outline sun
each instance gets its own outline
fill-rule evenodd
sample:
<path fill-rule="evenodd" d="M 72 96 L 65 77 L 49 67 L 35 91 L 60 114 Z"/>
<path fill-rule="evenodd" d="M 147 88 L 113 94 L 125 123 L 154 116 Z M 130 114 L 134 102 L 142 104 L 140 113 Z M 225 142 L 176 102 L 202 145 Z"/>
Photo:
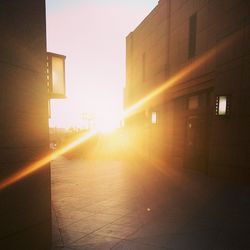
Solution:
<path fill-rule="evenodd" d="M 69 128 L 74 127 L 72 128 L 94 129 L 97 131 L 104 133 L 108 133 L 121 126 L 121 119 L 123 111 L 123 97 L 116 88 L 104 89 L 105 84 L 102 89 L 90 91 L 88 95 L 82 95 L 84 92 L 84 88 L 76 90 L 70 92 L 66 99 L 59 102 L 57 100 L 51 104 L 52 114 L 50 122 L 51 127 Z"/>
<path fill-rule="evenodd" d="M 104 112 L 104 113 L 102 112 L 98 114 L 96 114 L 96 122 L 95 126 L 97 131 L 103 133 L 110 133 L 112 132 L 119 127 L 120 127 L 121 123 L 121 114 L 113 110 L 113 112 L 107 112 L 109 113 Z"/>

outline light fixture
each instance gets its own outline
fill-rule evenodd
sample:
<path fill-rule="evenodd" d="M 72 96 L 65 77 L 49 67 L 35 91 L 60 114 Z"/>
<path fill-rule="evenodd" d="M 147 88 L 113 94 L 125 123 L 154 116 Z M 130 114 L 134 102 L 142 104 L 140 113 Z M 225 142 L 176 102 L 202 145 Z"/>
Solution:
<path fill-rule="evenodd" d="M 47 52 L 47 82 L 49 94 L 49 98 L 52 99 L 61 99 L 65 98 L 65 58 L 67 58 L 63 55 L 55 54 L 56 53 Z"/>
<path fill-rule="evenodd" d="M 151 114 L 151 123 L 153 124 L 157 124 L 157 112 L 153 111 Z"/>
<path fill-rule="evenodd" d="M 216 97 L 216 115 L 221 116 L 225 116 L 229 115 L 230 111 L 230 105 L 229 96 L 227 95 L 220 95 Z"/>

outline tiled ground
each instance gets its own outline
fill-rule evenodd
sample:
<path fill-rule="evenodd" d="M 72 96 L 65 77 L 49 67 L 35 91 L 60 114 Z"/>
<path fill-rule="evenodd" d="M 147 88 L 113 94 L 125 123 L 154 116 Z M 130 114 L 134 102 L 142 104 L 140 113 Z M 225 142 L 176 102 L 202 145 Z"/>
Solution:
<path fill-rule="evenodd" d="M 125 249 L 146 250 L 171 249 L 178 250 L 250 250 L 250 189 L 246 187 L 237 187 L 225 182 L 219 182 L 214 179 L 192 172 L 167 170 L 161 171 L 144 166 L 138 166 L 112 161 L 86 161 L 81 159 L 71 160 L 61 157 L 52 163 L 52 194 L 54 218 L 54 249 L 69 250 L 82 250 L 93 249 L 104 250 L 108 249 L 119 250 Z"/>

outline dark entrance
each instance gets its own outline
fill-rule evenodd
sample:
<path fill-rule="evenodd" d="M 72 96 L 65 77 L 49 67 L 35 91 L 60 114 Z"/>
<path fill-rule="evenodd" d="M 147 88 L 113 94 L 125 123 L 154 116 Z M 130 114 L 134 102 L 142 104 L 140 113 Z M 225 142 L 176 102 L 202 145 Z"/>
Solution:
<path fill-rule="evenodd" d="M 188 97 L 188 109 L 186 123 L 186 136 L 184 158 L 184 165 L 185 167 L 193 169 L 207 173 L 209 146 L 209 131 L 211 119 L 210 114 L 210 92 L 204 92 L 194 96 Z"/>
<path fill-rule="evenodd" d="M 191 168 L 205 172 L 207 172 L 208 149 L 208 122 L 205 116 L 190 116 L 187 120 L 187 128 L 185 156 L 185 167 Z"/>

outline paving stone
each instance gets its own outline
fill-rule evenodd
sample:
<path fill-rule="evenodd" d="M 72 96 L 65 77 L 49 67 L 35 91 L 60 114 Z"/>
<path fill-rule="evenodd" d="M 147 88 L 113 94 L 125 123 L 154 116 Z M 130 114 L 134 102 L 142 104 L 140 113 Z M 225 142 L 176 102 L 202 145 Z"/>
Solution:
<path fill-rule="evenodd" d="M 91 234 L 75 242 L 70 245 L 73 249 L 80 250 L 84 249 L 85 250 L 106 250 L 110 249 L 119 242 L 122 240 L 108 236 L 95 234 Z"/>
<path fill-rule="evenodd" d="M 165 250 L 168 248 L 163 248 L 155 246 L 152 246 L 144 244 L 136 243 L 137 242 L 125 241 L 125 240 L 123 241 L 111 248 L 113 250 L 156 250 L 165 249 Z"/>
<path fill-rule="evenodd" d="M 207 176 L 186 171 L 176 170 L 167 170 L 163 173 L 147 166 L 134 166 L 114 161 L 74 159 L 69 160 L 62 157 L 52 163 L 52 198 L 54 210 L 53 216 L 54 220 L 53 246 L 65 250 L 71 249 L 75 250 L 94 249 L 98 250 L 115 249 L 155 250 L 160 249 L 183 250 L 220 250 L 224 249 L 231 250 L 250 250 L 250 222 L 249 215 L 250 205 L 248 196 L 249 188 L 234 186 L 229 183 L 210 178 Z"/>

